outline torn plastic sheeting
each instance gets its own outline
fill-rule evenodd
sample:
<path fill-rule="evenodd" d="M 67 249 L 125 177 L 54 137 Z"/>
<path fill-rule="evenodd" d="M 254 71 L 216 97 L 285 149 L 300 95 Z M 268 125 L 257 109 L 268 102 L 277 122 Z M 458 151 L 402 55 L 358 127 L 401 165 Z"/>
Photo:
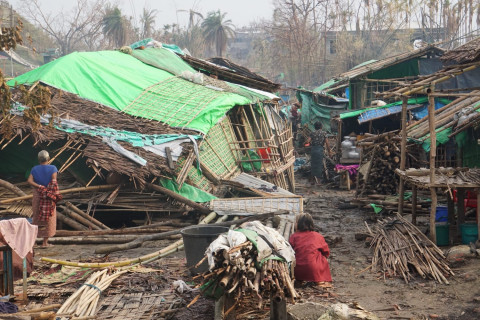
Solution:
<path fill-rule="evenodd" d="M 241 225 L 239 231 L 243 229 L 251 230 L 264 237 L 268 240 L 273 247 L 274 251 L 261 237 L 256 237 L 258 255 L 257 260 L 259 263 L 263 263 L 264 261 L 274 257 L 270 257 L 272 253 L 277 256 L 285 259 L 288 264 L 295 262 L 295 253 L 293 249 L 286 239 L 276 230 L 272 228 L 265 226 L 259 221 L 249 221 L 251 222 L 246 222 Z M 266 245 L 271 250 L 267 250 Z M 270 251 L 270 255 L 266 254 Z"/>
<path fill-rule="evenodd" d="M 191 139 L 179 139 L 165 143 L 157 145 L 149 146 L 144 146 L 143 149 L 165 158 L 167 157 L 165 149 L 168 147 L 171 151 L 172 160 L 177 161 L 183 150 L 182 143 L 191 141 L 189 140 Z"/>
<path fill-rule="evenodd" d="M 103 137 L 102 140 L 105 143 L 110 146 L 113 150 L 131 160 L 139 164 L 140 165 L 145 166 L 148 162 L 143 158 L 128 150 L 123 147 L 117 142 L 111 138 Z"/>
<path fill-rule="evenodd" d="M 210 272 L 215 268 L 215 262 L 213 256 L 215 254 L 219 251 L 224 250 L 228 251 L 229 249 L 239 245 L 247 241 L 247 237 L 243 233 L 229 229 L 228 233 L 219 235 L 209 246 L 206 251 L 205 256 L 206 254 Z M 226 255 L 227 257 L 224 258 L 230 261 L 233 261 L 242 255 L 240 251 L 237 251 Z"/>
<path fill-rule="evenodd" d="M 117 130 L 112 128 L 100 126 L 89 125 L 73 119 L 67 119 L 61 118 L 58 120 L 56 119 L 54 124 L 55 128 L 61 131 L 69 133 L 79 133 L 94 136 L 106 137 L 118 141 L 122 141 L 130 143 L 133 147 L 139 147 L 165 144 L 165 143 L 179 139 L 185 139 L 189 140 L 202 138 L 198 135 L 160 134 L 142 134 L 137 132 L 121 130 Z M 19 104 L 14 104 L 10 110 L 10 113 L 19 116 L 23 116 L 26 107 Z M 51 117 L 51 115 L 47 114 L 40 117 L 40 122 L 45 125 L 48 125 Z"/>
<path fill-rule="evenodd" d="M 383 210 L 383 206 L 374 204 L 375 203 L 371 203 L 370 205 L 373 209 L 376 215 L 377 214 L 379 213 Z"/>

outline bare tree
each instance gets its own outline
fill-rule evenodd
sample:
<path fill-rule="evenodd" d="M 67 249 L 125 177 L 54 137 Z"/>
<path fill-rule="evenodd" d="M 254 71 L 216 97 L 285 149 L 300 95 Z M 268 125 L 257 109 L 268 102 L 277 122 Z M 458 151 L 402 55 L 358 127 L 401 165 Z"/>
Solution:
<path fill-rule="evenodd" d="M 75 6 L 68 11 L 61 10 L 55 14 L 44 10 L 39 0 L 21 0 L 22 4 L 18 11 L 26 16 L 32 22 L 41 28 L 53 38 L 60 49 L 62 54 L 67 54 L 77 50 L 85 49 L 92 50 L 96 50 L 102 33 L 100 22 L 102 17 L 101 15 L 104 1 L 100 0 L 77 0 Z"/>

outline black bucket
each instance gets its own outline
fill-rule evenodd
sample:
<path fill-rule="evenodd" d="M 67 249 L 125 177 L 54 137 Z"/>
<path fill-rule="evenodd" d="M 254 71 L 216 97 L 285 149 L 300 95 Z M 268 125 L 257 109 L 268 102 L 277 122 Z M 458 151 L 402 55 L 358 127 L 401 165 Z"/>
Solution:
<path fill-rule="evenodd" d="M 187 263 L 187 268 L 189 268 L 193 274 L 201 273 L 208 270 L 208 264 L 206 260 L 199 266 L 197 268 L 193 268 L 204 256 L 204 254 L 209 245 L 222 233 L 228 232 L 229 228 L 228 227 L 208 225 L 202 225 L 198 226 L 192 226 L 182 229 L 181 232 L 183 239 Z"/>

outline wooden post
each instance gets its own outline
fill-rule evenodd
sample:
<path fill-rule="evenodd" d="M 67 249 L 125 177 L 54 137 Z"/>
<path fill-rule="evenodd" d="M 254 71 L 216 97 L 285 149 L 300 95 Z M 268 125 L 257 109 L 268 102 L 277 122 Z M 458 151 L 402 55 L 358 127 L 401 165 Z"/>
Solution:
<path fill-rule="evenodd" d="M 457 191 L 457 240 L 459 240 L 461 236 L 461 231 L 460 227 L 465 221 L 465 204 L 464 199 L 465 201 L 465 189 L 461 188 L 458 188 Z"/>
<path fill-rule="evenodd" d="M 430 137 L 430 185 L 433 185 L 435 182 L 435 169 L 436 147 L 436 141 L 435 120 L 434 116 L 435 110 L 435 106 L 434 97 L 429 93 L 428 118 Z M 436 213 L 437 199 L 436 188 L 430 186 L 431 198 L 430 227 L 430 236 L 432 241 L 436 244 L 436 240 L 435 217 Z M 434 93 L 435 86 L 431 84 L 431 93 Z"/>
<path fill-rule="evenodd" d="M 223 320 L 224 310 L 225 295 L 224 295 L 219 298 L 219 299 L 215 301 L 215 309 L 214 320 Z"/>
<path fill-rule="evenodd" d="M 455 227 L 455 215 L 454 200 L 450 195 L 450 193 L 447 193 L 447 205 L 448 217 L 449 229 L 450 241 L 457 239 L 457 237 L 458 233 L 456 228 Z"/>
<path fill-rule="evenodd" d="M 279 301 L 272 296 L 271 298 L 270 307 L 270 320 L 287 320 L 286 302 L 284 298 Z"/>
<path fill-rule="evenodd" d="M 336 149 L 338 159 L 341 159 L 342 155 L 342 152 L 341 145 L 343 137 L 342 132 L 343 121 L 340 119 L 339 118 L 338 130 L 337 134 Z"/>
<path fill-rule="evenodd" d="M 235 308 L 237 301 L 234 297 L 233 295 L 226 294 L 224 300 L 224 320 L 232 320 L 236 319 L 236 312 Z"/>
<path fill-rule="evenodd" d="M 480 239 L 480 204 L 480 189 L 478 189 L 476 190 L 477 200 L 477 207 L 476 212 L 477 226 L 479 233 L 478 232 L 479 236 L 478 239 Z"/>
<path fill-rule="evenodd" d="M 400 166 L 400 170 L 404 172 L 406 165 L 406 148 L 407 136 L 406 138 L 407 132 L 406 128 L 407 126 L 407 115 L 408 97 L 402 97 L 402 103 L 401 126 L 401 149 Z M 405 184 L 403 177 L 400 177 L 399 191 L 398 212 L 401 215 L 403 215 L 404 198 Z M 412 215 L 412 222 L 413 220 L 413 213 Z M 415 208 L 415 204 L 413 207 Z"/>
<path fill-rule="evenodd" d="M 417 187 L 418 186 L 414 185 L 412 187 L 412 224 L 416 225 L 417 211 Z"/>

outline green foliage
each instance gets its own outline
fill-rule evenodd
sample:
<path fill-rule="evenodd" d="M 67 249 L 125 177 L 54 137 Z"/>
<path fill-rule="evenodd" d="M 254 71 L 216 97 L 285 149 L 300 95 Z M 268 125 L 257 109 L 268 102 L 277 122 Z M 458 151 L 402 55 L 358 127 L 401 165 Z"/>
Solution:
<path fill-rule="evenodd" d="M 227 13 L 221 13 L 219 9 L 218 11 L 213 11 L 208 13 L 207 16 L 201 25 L 203 29 L 205 42 L 209 47 L 215 46 L 217 56 L 222 57 L 226 49 L 228 39 L 235 37 L 234 27 L 230 19 L 225 20 Z"/>
<path fill-rule="evenodd" d="M 128 22 L 126 18 L 122 13 L 118 6 L 113 7 L 107 6 L 105 10 L 105 13 L 102 19 L 102 31 L 106 38 L 109 39 L 109 43 L 113 43 L 117 47 L 121 47 L 126 43 L 127 31 L 127 26 Z"/>

